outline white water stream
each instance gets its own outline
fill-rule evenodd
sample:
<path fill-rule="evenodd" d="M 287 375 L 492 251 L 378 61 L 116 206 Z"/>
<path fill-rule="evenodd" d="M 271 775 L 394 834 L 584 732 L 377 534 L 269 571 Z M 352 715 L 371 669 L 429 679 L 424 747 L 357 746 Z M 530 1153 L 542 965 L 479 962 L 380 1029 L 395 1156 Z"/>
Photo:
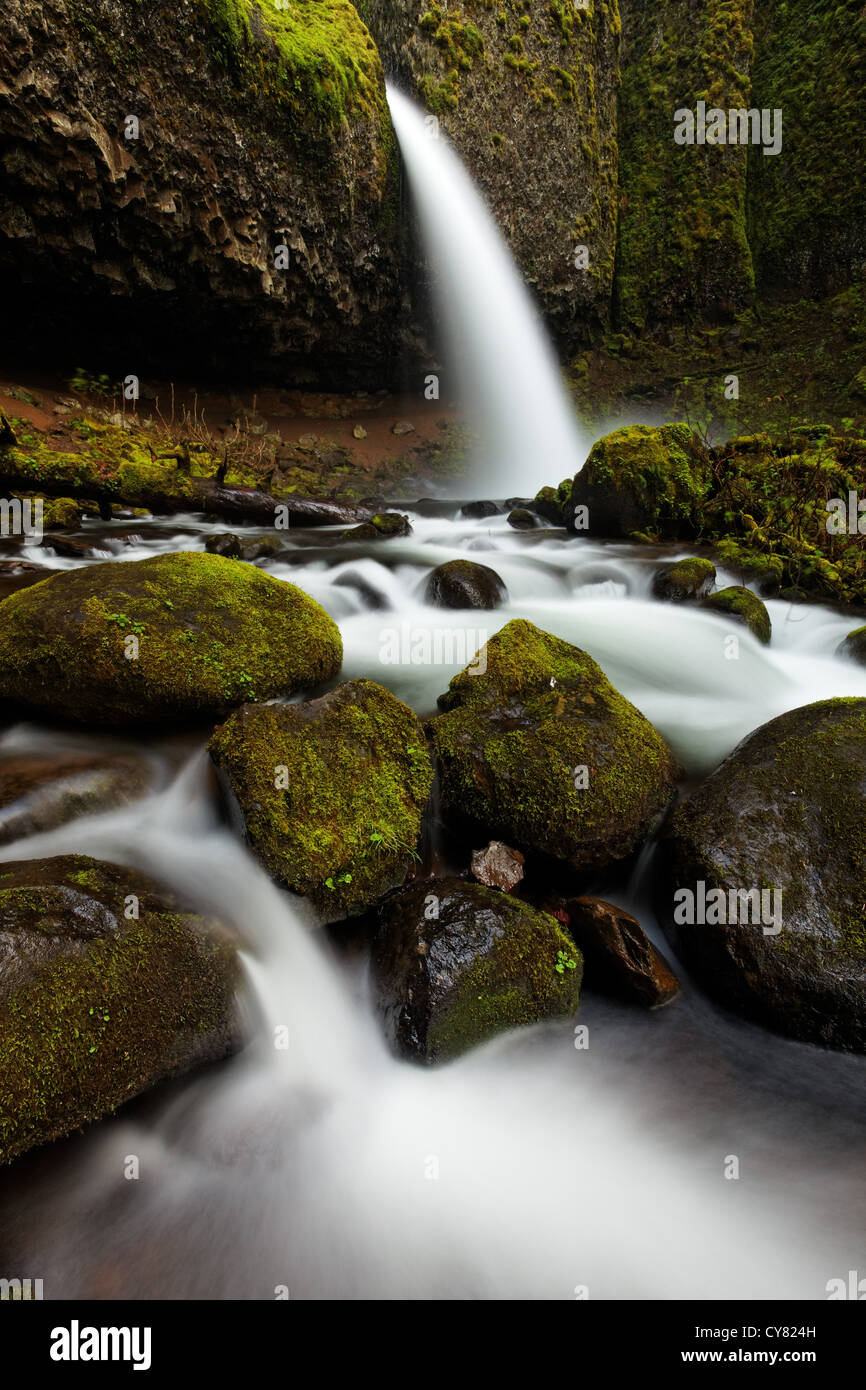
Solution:
<path fill-rule="evenodd" d="M 579 1017 L 590 1029 L 589 1050 L 576 1050 L 571 1024 L 523 1029 L 434 1071 L 394 1060 L 381 1040 L 363 966 L 334 955 L 303 905 L 278 891 L 219 821 L 200 752 L 167 789 L 116 813 L 90 818 L 2 849 L 2 860 L 75 852 L 135 865 L 178 888 L 233 927 L 244 949 L 251 1045 L 232 1061 L 127 1107 L 120 1115 L 16 1165 L 3 1180 L 0 1221 L 8 1266 L 44 1278 L 46 1297 L 273 1298 L 281 1285 L 295 1298 L 574 1298 L 578 1288 L 598 1298 L 825 1298 L 827 1280 L 864 1268 L 861 1166 L 866 1062 L 780 1039 L 719 1012 L 692 985 L 667 1009 L 651 1014 L 585 992 Z M 440 521 L 412 515 L 413 536 L 353 548 L 328 533 L 289 538 L 289 550 L 266 568 L 315 595 L 342 625 L 345 679 L 363 675 L 387 684 L 421 713 L 429 713 L 468 650 L 423 663 L 412 659 L 413 634 L 474 645 L 518 615 L 584 648 L 669 740 L 692 776 L 708 771 L 748 732 L 783 710 L 831 695 L 866 695 L 866 672 L 833 656 L 851 621 L 827 609 L 770 603 L 774 641 L 767 649 L 717 615 L 652 601 L 649 588 L 656 555 L 552 532 L 515 533 L 502 518 L 464 521 L 455 510 Z M 389 96 L 430 249 L 445 291 L 444 309 L 469 400 L 477 404 L 487 449 L 467 495 L 528 494 L 577 470 L 587 453 L 561 392 L 556 367 L 512 264 L 471 183 L 443 140 L 431 140 L 417 111 L 395 92 Z M 459 556 L 492 565 L 508 586 L 508 602 L 497 612 L 449 613 L 424 604 L 424 584 L 433 566 Z M 203 548 L 206 534 L 226 527 L 181 517 L 170 523 L 138 523 L 140 543 L 107 542 L 106 556 L 131 560 L 167 550 Z M 647 898 L 648 854 L 633 882 L 607 889 L 659 939 Z M 0 750 L 57 749 L 63 737 L 26 725 L 4 734 Z M 397 666 L 383 659 L 406 630 L 411 659 Z M 76 564 L 35 549 L 29 557 L 64 569 Z M 123 1178 L 129 1154 L 141 1162 L 138 1181 Z M 729 1155 L 739 1158 L 740 1180 L 724 1180 Z M 289 1027 L 289 1050 L 272 1046 L 279 1025 Z M 740 637 L 736 660 L 725 640 Z"/>

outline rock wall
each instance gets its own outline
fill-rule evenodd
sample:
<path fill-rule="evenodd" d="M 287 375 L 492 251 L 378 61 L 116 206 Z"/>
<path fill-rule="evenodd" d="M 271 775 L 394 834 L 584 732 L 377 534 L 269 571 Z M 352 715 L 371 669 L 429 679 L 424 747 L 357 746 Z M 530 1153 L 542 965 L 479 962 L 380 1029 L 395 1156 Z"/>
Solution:
<path fill-rule="evenodd" d="M 588 341 L 609 319 L 616 239 L 617 140 L 616 121 L 620 23 L 617 0 L 589 0 L 580 8 L 571 0 L 462 0 L 457 4 L 436 0 L 358 0 L 360 11 L 378 43 L 386 70 L 433 114 L 476 178 L 557 340 L 566 349 Z M 575 266 L 575 247 L 587 247 L 588 270 Z"/>
<path fill-rule="evenodd" d="M 295 0 L 284 11 L 262 0 L 3 0 L 4 40 L 0 54 L 0 296 L 16 360 L 58 358 L 121 376 L 178 370 L 187 377 L 264 374 L 297 384 L 381 385 L 402 353 L 397 151 L 386 103 L 381 63 L 373 41 L 348 0 Z M 139 121 L 138 139 L 126 139 L 128 115 Z M 276 268 L 275 249 L 285 244 L 288 267 Z"/>

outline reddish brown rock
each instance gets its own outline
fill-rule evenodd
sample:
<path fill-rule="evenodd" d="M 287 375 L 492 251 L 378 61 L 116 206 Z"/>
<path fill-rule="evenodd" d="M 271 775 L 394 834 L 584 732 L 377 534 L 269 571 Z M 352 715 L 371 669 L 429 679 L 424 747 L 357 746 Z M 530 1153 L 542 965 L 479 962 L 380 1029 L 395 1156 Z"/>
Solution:
<path fill-rule="evenodd" d="M 665 958 L 650 941 L 637 919 L 620 908 L 596 898 L 585 896 L 565 901 L 555 915 L 565 922 L 572 937 L 584 955 L 587 985 L 591 988 L 652 1008 L 660 1007 L 670 1002 L 681 991 L 680 983 Z"/>
<path fill-rule="evenodd" d="M 495 840 L 490 842 L 484 850 L 477 850 L 473 852 L 471 860 L 471 871 L 474 878 L 486 886 L 498 888 L 505 892 L 511 892 L 524 877 L 524 856 L 501 841 Z"/>

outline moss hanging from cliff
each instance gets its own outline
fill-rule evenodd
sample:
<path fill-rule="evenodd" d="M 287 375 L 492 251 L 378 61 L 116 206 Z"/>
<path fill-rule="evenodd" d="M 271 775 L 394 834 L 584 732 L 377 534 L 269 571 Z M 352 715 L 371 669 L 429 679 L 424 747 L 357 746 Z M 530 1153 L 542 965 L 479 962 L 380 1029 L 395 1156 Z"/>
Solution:
<path fill-rule="evenodd" d="M 338 128 L 346 117 L 356 114 L 387 117 L 383 74 L 378 50 L 355 9 L 347 0 L 291 0 L 291 5 L 281 9 L 269 0 L 197 0 L 214 29 L 213 58 L 243 79 L 245 88 L 266 97 L 278 107 L 306 120 L 311 116 L 325 128 Z"/>
<path fill-rule="evenodd" d="M 674 142 L 674 113 L 680 107 L 694 108 L 699 100 L 727 109 L 750 106 L 753 0 L 665 0 L 623 0 L 623 80 L 620 107 L 620 234 L 614 304 L 620 323 L 641 326 L 681 315 L 724 316 L 742 308 L 752 296 L 754 280 L 745 222 L 746 148 L 679 146 Z"/>
<path fill-rule="evenodd" d="M 863 178 L 862 122 L 866 44 L 866 11 L 861 0 L 840 0 L 836 4 L 815 6 L 814 0 L 758 0 L 756 11 L 756 56 L 752 75 L 755 105 L 783 111 L 783 147 L 780 155 L 769 159 L 756 149 L 750 152 L 749 183 L 749 230 L 761 289 L 822 295 L 846 288 L 866 259 L 866 185 Z"/>

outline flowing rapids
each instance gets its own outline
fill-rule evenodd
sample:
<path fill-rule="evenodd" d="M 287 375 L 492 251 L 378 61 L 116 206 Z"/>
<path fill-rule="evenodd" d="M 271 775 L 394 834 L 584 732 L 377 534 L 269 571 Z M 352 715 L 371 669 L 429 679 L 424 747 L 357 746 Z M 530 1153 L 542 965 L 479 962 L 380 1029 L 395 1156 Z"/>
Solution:
<path fill-rule="evenodd" d="M 866 1063 L 781 1039 L 716 1010 L 693 986 L 669 1009 L 651 1015 L 586 993 L 578 1021 L 589 1026 L 590 1049 L 576 1050 L 571 1026 L 544 1026 L 504 1037 L 447 1066 L 431 1071 L 392 1059 L 381 1041 L 362 962 L 334 954 L 302 905 L 275 888 L 218 819 L 203 752 L 197 751 L 159 793 L 120 812 L 96 816 L 2 849 L 3 860 L 75 851 L 137 866 L 177 887 L 230 924 L 243 944 L 252 1042 L 243 1054 L 197 1077 L 139 1101 L 111 1120 L 22 1162 L 7 1176 L 0 1217 L 13 1263 L 45 1278 L 46 1296 L 273 1298 L 281 1285 L 298 1298 L 571 1298 L 584 1286 L 592 1297 L 823 1298 L 826 1281 L 856 1267 L 856 1231 L 864 1210 L 855 1155 L 862 1142 Z M 652 553 L 544 532 L 517 534 L 500 518 L 463 521 L 455 514 L 436 520 L 412 514 L 413 536 L 365 547 L 336 546 L 327 529 L 297 537 L 270 570 L 314 594 L 339 620 L 347 650 L 343 678 L 365 675 L 388 685 L 423 714 L 429 711 L 465 656 L 435 664 L 392 664 L 393 634 L 408 631 L 416 654 L 436 656 L 424 634 L 486 636 L 519 615 L 584 647 L 672 743 L 691 775 L 708 770 L 749 731 L 785 709 L 828 695 L 866 695 L 866 673 L 832 655 L 851 622 L 825 608 L 771 603 L 774 645 L 763 649 L 741 628 L 739 660 L 725 660 L 725 619 L 651 599 Z M 497 612 L 450 613 L 423 603 L 429 568 L 456 555 L 477 558 L 497 569 L 509 588 L 509 602 Z M 140 523 L 140 540 L 123 557 L 202 547 L 213 526 L 187 517 L 171 525 Z M 661 944 L 646 895 L 650 848 L 630 883 L 606 884 L 606 895 L 631 908 Z M 63 747 L 67 736 L 28 725 L 9 730 L 0 748 L 39 752 Z M 94 524 L 92 534 L 116 554 L 111 527 Z M 740 1180 L 722 1177 L 727 1155 L 740 1158 Z M 125 1158 L 140 1158 L 140 1180 L 123 1178 Z M 109 739 L 78 735 L 73 746 L 106 747 Z M 274 1048 L 274 1028 L 288 1026 L 289 1049 Z"/>

